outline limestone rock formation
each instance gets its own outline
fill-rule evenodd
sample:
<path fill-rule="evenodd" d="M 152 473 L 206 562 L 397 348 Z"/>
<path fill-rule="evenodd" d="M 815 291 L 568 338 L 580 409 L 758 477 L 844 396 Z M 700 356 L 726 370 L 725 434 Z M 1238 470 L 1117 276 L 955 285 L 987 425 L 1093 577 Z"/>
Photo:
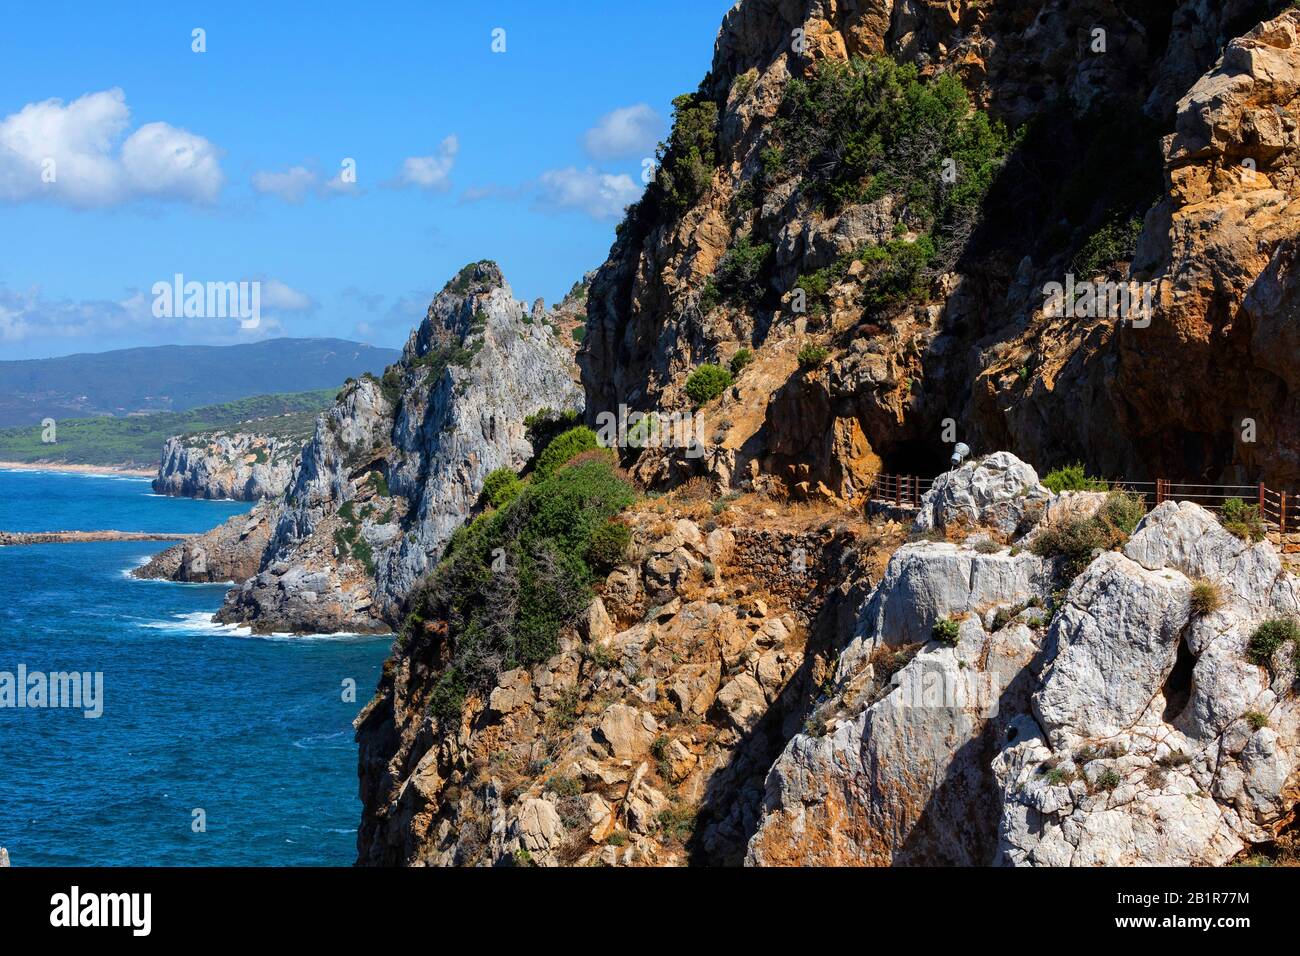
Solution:
<path fill-rule="evenodd" d="M 448 538 L 476 506 L 485 476 L 497 467 L 521 468 L 532 455 L 523 420 L 547 408 L 558 412 L 581 408 L 581 395 L 571 377 L 570 352 L 547 323 L 536 319 L 513 294 L 494 262 L 469 265 L 435 297 L 422 324 L 411 334 L 400 362 L 386 370 L 382 381 L 367 376 L 346 386 L 335 406 L 321 416 L 277 511 L 275 525 L 256 574 L 228 594 L 218 620 L 247 623 L 259 632 L 386 632 L 400 619 L 402 603 L 418 579 L 437 561 Z"/>
<path fill-rule="evenodd" d="M 932 487 L 922 498 L 913 526 L 915 531 L 923 533 L 974 530 L 982 526 L 1006 536 L 1013 536 L 1022 525 L 1037 523 L 1048 499 L 1048 492 L 1039 485 L 1038 476 L 1033 468 L 1007 452 L 999 452 L 968 465 L 945 473 L 936 478 Z"/>
<path fill-rule="evenodd" d="M 268 433 L 206 433 L 169 438 L 163 446 L 157 475 L 152 484 L 154 492 L 174 496 L 252 501 L 279 497 L 287 487 L 304 440 Z"/>
<path fill-rule="evenodd" d="M 192 583 L 242 583 L 258 573 L 262 557 L 275 523 L 275 504 L 264 501 L 246 514 L 234 516 L 213 530 L 191 538 L 154 556 L 145 564 L 131 572 L 132 576 L 143 579 L 160 579 Z"/>
<path fill-rule="evenodd" d="M 1294 678 L 1287 651 L 1265 667 L 1250 658 L 1250 636 L 1263 621 L 1299 613 L 1298 584 L 1269 542 L 1244 543 L 1196 504 L 1166 502 L 1146 516 L 1121 550 L 1099 554 L 1054 607 L 1051 565 L 1031 553 L 922 542 L 900 547 L 859 619 L 857 635 L 841 656 L 833 687 L 814 712 L 813 731 L 796 735 L 769 774 L 764 817 L 749 847 L 751 864 L 1221 865 L 1249 846 L 1276 840 L 1300 792 L 1299 707 L 1288 688 Z M 1214 589 L 1218 606 L 1196 608 L 1190 598 L 1194 584 Z M 976 524 L 996 521 L 997 502 L 975 514 Z M 934 626 L 941 620 L 956 622 L 951 635 Z"/>

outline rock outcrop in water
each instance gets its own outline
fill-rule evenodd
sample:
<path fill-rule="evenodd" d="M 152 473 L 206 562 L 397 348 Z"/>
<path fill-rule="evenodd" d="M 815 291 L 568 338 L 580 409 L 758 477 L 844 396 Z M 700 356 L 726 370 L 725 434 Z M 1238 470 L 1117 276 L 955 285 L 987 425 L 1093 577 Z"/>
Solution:
<path fill-rule="evenodd" d="M 382 380 L 367 376 L 346 386 L 334 407 L 322 416 L 283 498 L 257 574 L 228 594 L 217 620 L 250 624 L 258 632 L 386 632 L 400 619 L 403 602 L 414 585 L 439 557 L 445 542 L 476 506 L 485 476 L 498 467 L 521 468 L 533 452 L 525 433 L 525 419 L 546 409 L 561 412 L 581 409 L 582 396 L 572 377 L 570 353 L 546 319 L 515 300 L 498 267 L 489 261 L 466 266 L 435 298 L 423 323 L 412 333 L 400 361 L 385 372 Z"/>
<path fill-rule="evenodd" d="M 252 501 L 279 497 L 287 487 L 305 440 L 266 432 L 253 433 L 207 433 L 169 438 L 162 449 L 158 473 L 152 484 L 154 492 L 171 496 Z"/>
<path fill-rule="evenodd" d="M 262 503 L 246 514 L 234 516 L 216 528 L 201 535 L 196 535 L 154 556 L 145 564 L 131 571 L 132 576 L 141 579 L 159 579 L 191 583 L 215 583 L 232 582 L 238 585 L 258 573 L 262 556 L 274 526 L 275 510 L 271 503 Z"/>

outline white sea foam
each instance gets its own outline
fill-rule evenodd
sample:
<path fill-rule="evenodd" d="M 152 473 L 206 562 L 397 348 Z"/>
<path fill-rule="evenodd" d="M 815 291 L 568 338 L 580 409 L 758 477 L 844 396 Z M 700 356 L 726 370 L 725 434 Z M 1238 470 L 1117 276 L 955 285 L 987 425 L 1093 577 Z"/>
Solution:
<path fill-rule="evenodd" d="M 252 635 L 251 627 L 213 622 L 211 612 L 200 611 L 174 615 L 171 621 L 146 621 L 140 626 L 151 629 L 174 632 L 197 634 L 218 634 L 244 637 Z"/>
<path fill-rule="evenodd" d="M 294 634 L 288 633 L 254 634 L 250 626 L 219 623 L 211 620 L 211 612 L 193 612 L 175 615 L 171 621 L 146 621 L 141 626 L 152 629 L 184 633 L 209 634 L 252 638 L 261 640 L 299 642 L 304 640 L 315 641 L 369 639 L 391 639 L 392 635 L 380 635 L 349 633 Z"/>

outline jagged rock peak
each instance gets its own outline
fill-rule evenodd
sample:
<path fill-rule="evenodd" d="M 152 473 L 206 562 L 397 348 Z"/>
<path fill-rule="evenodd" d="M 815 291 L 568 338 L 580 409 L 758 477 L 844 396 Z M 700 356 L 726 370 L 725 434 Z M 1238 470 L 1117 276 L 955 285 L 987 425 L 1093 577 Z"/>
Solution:
<path fill-rule="evenodd" d="M 515 300 L 512 290 L 499 266 L 489 259 L 466 264 L 431 301 L 424 321 L 412 333 L 404 350 L 402 362 L 409 365 L 429 356 L 431 352 L 470 346 L 471 340 L 484 341 L 481 336 L 490 327 L 502 332 L 512 327 L 532 326 L 536 320 L 526 304 Z"/>

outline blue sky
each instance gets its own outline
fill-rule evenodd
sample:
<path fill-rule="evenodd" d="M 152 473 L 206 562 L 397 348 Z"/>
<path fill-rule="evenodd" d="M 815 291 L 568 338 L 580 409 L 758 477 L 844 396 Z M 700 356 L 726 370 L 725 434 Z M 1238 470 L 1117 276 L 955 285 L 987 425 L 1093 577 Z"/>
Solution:
<path fill-rule="evenodd" d="M 27 358 L 168 342 L 221 344 L 278 335 L 328 335 L 399 346 L 442 284 L 465 262 L 496 258 L 519 298 L 557 300 L 584 271 L 604 261 L 622 205 L 642 190 L 642 161 L 666 131 L 673 96 L 695 89 L 710 64 L 713 40 L 730 0 L 509 0 L 470 4 L 428 0 L 422 3 L 198 4 L 166 3 L 31 5 L 8 11 L 0 50 L 0 358 Z M 198 282 L 261 281 L 263 322 L 254 330 L 217 318 L 168 319 L 153 315 L 151 287 L 177 273 Z M 345 158 L 355 160 L 356 183 L 341 178 Z M 203 29 L 206 52 L 193 52 L 193 30 Z M 496 29 L 504 30 L 505 53 L 492 51 Z"/>

